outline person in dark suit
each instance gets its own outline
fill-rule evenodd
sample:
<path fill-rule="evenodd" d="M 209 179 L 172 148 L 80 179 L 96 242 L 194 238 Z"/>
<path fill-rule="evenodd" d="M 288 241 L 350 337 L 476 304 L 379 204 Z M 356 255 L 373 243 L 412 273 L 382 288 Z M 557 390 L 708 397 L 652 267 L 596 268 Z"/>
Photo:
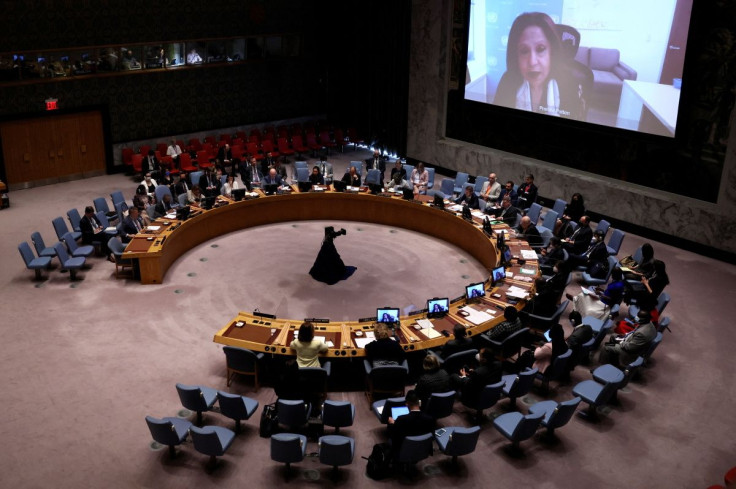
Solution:
<path fill-rule="evenodd" d="M 154 178 L 158 178 L 158 176 L 160 169 L 160 163 L 156 157 L 154 150 L 151 149 L 146 156 L 145 155 L 142 161 L 142 175 L 144 176 L 148 173 L 152 174 Z"/>
<path fill-rule="evenodd" d="M 457 204 L 467 204 L 470 209 L 479 209 L 479 199 L 475 194 L 472 186 L 469 185 L 465 187 L 463 195 L 462 195 L 454 201 Z"/>
<path fill-rule="evenodd" d="M 604 278 L 608 271 L 608 251 L 604 241 L 603 242 L 604 233 L 597 229 L 593 235 L 593 241 L 589 243 L 587 250 L 581 254 L 570 254 L 568 260 L 571 266 L 586 266 L 589 274 L 596 278 Z"/>
<path fill-rule="evenodd" d="M 355 187 L 359 187 L 361 183 L 361 178 L 357 171 L 355 167 L 351 166 L 348 172 L 343 176 L 342 180 L 346 185 Z"/>
<path fill-rule="evenodd" d="M 110 237 L 105 235 L 104 229 L 95 214 L 93 206 L 87 206 L 85 209 L 84 215 L 80 220 L 79 226 L 82 234 L 82 242 L 86 245 L 91 245 L 96 242 L 98 242 L 100 247 L 100 252 L 109 259 L 111 259 L 110 251 L 107 245 L 107 239 Z"/>
<path fill-rule="evenodd" d="M 403 349 L 400 344 L 392 339 L 388 327 L 383 323 L 377 323 L 374 332 L 376 339 L 366 345 L 365 350 L 366 356 L 373 366 L 387 365 L 399 365 L 404 359 L 405 354 Z"/>
<path fill-rule="evenodd" d="M 249 192 L 253 190 L 253 188 L 260 188 L 263 178 L 263 173 L 258 169 L 257 161 L 255 157 L 251 157 L 250 163 L 241 174 L 241 178 Z"/>
<path fill-rule="evenodd" d="M 447 359 L 450 355 L 471 349 L 473 349 L 473 343 L 472 339 L 468 338 L 466 328 L 460 324 L 455 324 L 453 331 L 454 339 L 448 341 L 441 349 L 440 355 L 443 359 Z"/>
<path fill-rule="evenodd" d="M 131 241 L 132 237 L 142 231 L 144 227 L 143 221 L 140 217 L 139 211 L 137 207 L 130 207 L 128 216 L 122 221 L 121 238 L 124 243 L 127 243 Z"/>
<path fill-rule="evenodd" d="M 230 166 L 232 163 L 232 152 L 230 147 L 227 143 L 218 149 L 217 159 L 219 166 Z"/>
<path fill-rule="evenodd" d="M 569 252 L 567 253 L 579 255 L 585 252 L 589 247 L 593 237 L 593 233 L 590 227 L 590 218 L 585 215 L 580 218 L 578 227 L 573 234 L 562 242 L 563 248 Z"/>
<path fill-rule="evenodd" d="M 324 177 L 320 170 L 319 166 L 314 166 L 310 175 L 309 180 L 312 185 L 324 185 L 325 181 Z"/>
<path fill-rule="evenodd" d="M 518 239 L 525 239 L 530 246 L 540 246 L 543 242 L 539 232 L 528 216 L 524 216 L 521 220 L 519 225 L 516 229 Z"/>
<path fill-rule="evenodd" d="M 403 166 L 403 164 L 400 159 L 397 158 L 394 168 L 391 169 L 391 179 L 393 180 L 394 176 L 397 172 L 401 175 L 401 179 L 407 180 L 407 174 L 406 170 Z"/>
<path fill-rule="evenodd" d="M 268 175 L 264 179 L 264 184 L 269 185 L 275 184 L 281 186 L 283 182 L 281 175 L 278 174 L 275 168 L 270 168 Z"/>
<path fill-rule="evenodd" d="M 499 201 L 502 201 L 504 197 L 508 195 L 511 201 L 511 203 L 514 207 L 518 207 L 518 197 L 517 193 L 514 189 L 514 182 L 510 180 L 506 182 L 503 188 L 502 188 L 498 198 Z"/>
<path fill-rule="evenodd" d="M 404 440 L 408 436 L 416 436 L 434 432 L 436 423 L 433 417 L 421 411 L 420 401 L 415 390 L 409 390 L 406 395 L 406 404 L 409 409 L 409 413 L 399 417 L 398 419 L 388 418 L 388 426 L 391 442 L 393 457 L 397 458 Z"/>
<path fill-rule="evenodd" d="M 534 183 L 534 178 L 532 174 L 528 174 L 525 178 L 525 182 L 519 187 L 517 192 L 518 200 L 518 206 L 522 209 L 527 209 L 536 201 L 538 189 Z"/>
<path fill-rule="evenodd" d="M 165 194 L 160 202 L 156 204 L 154 214 L 155 218 L 159 218 L 164 216 L 169 213 L 172 209 L 177 206 L 172 203 L 171 195 Z"/>
<path fill-rule="evenodd" d="M 486 208 L 486 211 L 492 213 L 496 219 L 502 220 L 506 224 L 510 226 L 514 226 L 520 213 L 519 209 L 512 205 L 511 198 L 507 196 L 501 200 L 501 207 L 495 210 L 489 207 Z"/>
<path fill-rule="evenodd" d="M 203 174 L 200 178 L 198 184 L 200 188 L 207 197 L 211 196 L 215 196 L 219 194 L 220 183 L 215 176 L 211 172 L 210 168 L 206 168 Z"/>
<path fill-rule="evenodd" d="M 381 173 L 381 181 L 382 183 L 385 179 L 386 161 L 385 157 L 381 155 L 379 150 L 375 149 L 372 157 L 365 160 L 366 166 L 366 171 L 372 169 L 378 169 Z"/>
<path fill-rule="evenodd" d="M 450 387 L 460 393 L 460 397 L 463 403 L 470 405 L 474 405 L 478 401 L 480 394 L 486 385 L 497 383 L 501 380 L 502 368 L 501 363 L 495 360 L 490 349 L 483 347 L 476 357 L 479 364 L 478 368 L 466 370 L 465 368 L 461 369 L 459 374 L 453 374 L 450 378 Z"/>
<path fill-rule="evenodd" d="M 179 179 L 174 186 L 174 193 L 177 198 L 182 194 L 187 194 L 190 189 L 191 184 L 187 181 L 188 179 L 188 175 L 186 171 L 182 170 L 179 175 Z"/>

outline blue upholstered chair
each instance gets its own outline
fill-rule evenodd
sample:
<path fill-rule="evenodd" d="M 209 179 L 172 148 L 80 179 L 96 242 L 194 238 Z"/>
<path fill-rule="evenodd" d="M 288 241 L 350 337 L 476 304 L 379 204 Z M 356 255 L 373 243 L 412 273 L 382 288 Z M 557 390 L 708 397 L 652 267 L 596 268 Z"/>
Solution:
<path fill-rule="evenodd" d="M 176 388 L 183 407 L 197 413 L 197 423 L 199 426 L 202 422 L 202 412 L 210 410 L 213 406 L 217 399 L 217 390 L 203 386 L 188 385 L 177 383 Z"/>
<path fill-rule="evenodd" d="M 256 353 L 250 350 L 231 346 L 224 346 L 223 351 L 226 357 L 227 381 L 227 387 L 231 384 L 233 377 L 237 374 L 253 376 L 254 378 L 255 389 L 259 390 L 259 381 L 258 377 L 259 371 L 259 363 L 264 356 L 264 353 Z"/>
<path fill-rule="evenodd" d="M 330 426 L 335 428 L 335 433 L 339 433 L 340 428 L 352 426 L 354 422 L 355 414 L 355 407 L 349 402 L 344 402 L 328 400 L 324 402 L 322 410 L 322 419 L 324 426 Z"/>
<path fill-rule="evenodd" d="M 371 403 L 376 393 L 398 396 L 403 396 L 405 391 L 406 381 L 408 374 L 408 364 L 406 360 L 400 365 L 382 365 L 373 367 L 370 360 L 364 359 L 364 366 L 366 373 L 367 394 Z"/>
<path fill-rule="evenodd" d="M 483 417 L 483 410 L 487 409 L 495 405 L 501 397 L 505 383 L 503 380 L 493 384 L 486 385 L 478 397 L 477 402 L 473 403 L 468 403 L 466 399 L 461 398 L 463 405 L 476 410 L 476 419 L 479 423 Z"/>
<path fill-rule="evenodd" d="M 81 232 L 80 225 L 81 217 L 77 209 L 73 208 L 67 212 L 67 216 L 70 223 L 74 232 Z"/>
<path fill-rule="evenodd" d="M 57 235 L 58 240 L 61 241 L 63 236 L 70 231 L 66 224 L 61 217 L 57 217 L 52 220 L 53 226 Z M 71 233 L 75 240 L 81 239 L 81 232 L 77 231 L 74 231 Z"/>
<path fill-rule="evenodd" d="M 586 380 L 577 384 L 573 389 L 573 394 L 579 397 L 589 405 L 588 410 L 584 413 L 581 412 L 581 416 L 587 417 L 593 419 L 597 418 L 597 407 L 603 405 L 608 402 L 618 389 L 619 383 L 613 382 L 602 384 L 594 380 Z"/>
<path fill-rule="evenodd" d="M 70 280 L 76 280 L 76 272 L 84 266 L 86 262 L 86 258 L 82 257 L 71 257 L 69 256 L 63 243 L 58 242 L 54 244 L 54 248 L 61 265 L 61 270 L 68 270 L 70 274 Z"/>
<path fill-rule="evenodd" d="M 670 323 L 671 322 L 670 317 L 664 317 L 660 316 L 660 318 L 658 322 L 658 332 L 662 332 L 665 330 L 672 331 L 669 327 Z"/>
<path fill-rule="evenodd" d="M 161 419 L 146 415 L 145 419 L 153 439 L 158 443 L 169 447 L 169 452 L 172 457 L 176 455 L 175 446 L 179 445 L 184 442 L 189 434 L 189 429 L 192 425 L 190 421 L 174 417 L 166 417 Z"/>
<path fill-rule="evenodd" d="M 536 245 L 532 245 L 532 247 L 539 252 L 543 249 L 547 248 L 551 239 L 553 236 L 553 231 L 542 226 L 536 226 L 541 238 L 541 243 Z"/>
<path fill-rule="evenodd" d="M 501 360 L 505 360 L 513 357 L 519 354 L 521 349 L 522 344 L 526 341 L 529 332 L 529 328 L 523 328 L 508 336 L 501 341 L 491 340 L 484 334 L 479 335 L 480 340 L 488 347 L 491 349 L 496 357 Z"/>
<path fill-rule="evenodd" d="M 436 168 L 426 167 L 426 169 L 428 173 L 428 181 L 427 185 L 426 190 L 422 190 L 421 193 L 426 194 L 428 190 L 430 190 L 434 187 L 435 179 L 435 169 Z"/>
<path fill-rule="evenodd" d="M 76 240 L 72 237 L 71 233 L 67 233 L 62 236 L 62 241 L 66 244 L 70 254 L 73 257 L 87 257 L 94 253 L 94 247 L 91 245 L 84 245 L 78 246 Z"/>
<path fill-rule="evenodd" d="M 298 168 L 296 169 L 297 181 L 299 183 L 308 183 L 309 181 L 309 173 L 308 169 L 304 168 Z"/>
<path fill-rule="evenodd" d="M 306 436 L 292 433 L 278 433 L 271 436 L 271 443 L 270 447 L 271 459 L 276 462 L 284 463 L 289 470 L 290 464 L 300 462 L 303 460 L 306 454 L 307 442 Z"/>
<path fill-rule="evenodd" d="M 422 435 L 405 437 L 402 443 L 396 458 L 397 462 L 409 465 L 413 465 L 431 456 L 433 452 L 433 433 L 428 433 Z"/>
<path fill-rule="evenodd" d="M 18 249 L 23 259 L 27 269 L 34 270 L 36 280 L 42 279 L 41 270 L 49 268 L 51 261 L 51 257 L 47 256 L 43 256 L 35 257 L 30 247 L 27 242 L 23 242 L 18 245 Z"/>
<path fill-rule="evenodd" d="M 554 435 L 554 430 L 567 424 L 574 414 L 581 400 L 580 396 L 573 399 L 559 403 L 553 400 L 542 401 L 533 405 L 529 408 L 529 412 L 534 414 L 543 413 L 544 416 L 541 422 L 542 426 L 547 427 L 547 433 L 550 437 Z"/>
<path fill-rule="evenodd" d="M 605 278 L 595 278 L 589 275 L 587 271 L 584 271 L 581 276 L 581 280 L 584 284 L 589 285 L 603 285 L 607 284 L 610 279 L 611 274 L 614 268 L 618 267 L 619 264 L 615 256 L 612 255 L 607 257 L 608 269 Z"/>
<path fill-rule="evenodd" d="M 120 191 L 114 191 L 110 194 L 113 205 L 114 208 L 119 203 L 125 203 L 125 198 L 122 192 Z"/>
<path fill-rule="evenodd" d="M 441 184 L 439 192 L 443 198 L 450 199 L 453 197 L 454 187 L 454 181 L 450 179 L 444 179 Z"/>
<path fill-rule="evenodd" d="M 455 465 L 459 456 L 467 455 L 475 451 L 480 432 L 480 426 L 467 427 L 447 427 L 442 435 L 438 436 L 435 431 L 434 436 L 440 451 L 446 455 L 452 457 L 452 463 Z"/>
<path fill-rule="evenodd" d="M 321 400 L 326 400 L 328 384 L 328 380 L 331 374 L 331 362 L 325 361 L 321 367 L 299 367 L 299 380 L 302 391 L 309 393 L 313 396 L 313 400 L 317 395 L 321 396 Z"/>
<path fill-rule="evenodd" d="M 391 415 L 391 411 L 393 407 L 405 406 L 406 404 L 405 397 L 395 397 L 376 401 L 371 404 L 371 410 L 377 418 L 382 424 L 388 424 L 388 419 Z"/>
<path fill-rule="evenodd" d="M 536 376 L 537 379 L 541 380 L 543 388 L 548 391 L 550 381 L 560 379 L 568 370 L 568 363 L 572 355 L 572 349 L 569 349 L 562 354 L 557 356 L 546 370 L 545 372 L 538 372 Z"/>
<path fill-rule="evenodd" d="M 643 356 L 645 363 L 648 361 L 654 352 L 662 342 L 663 336 L 662 332 L 658 332 L 655 338 L 651 342 L 648 350 Z"/>
<path fill-rule="evenodd" d="M 51 247 L 47 247 L 40 233 L 38 232 L 32 232 L 31 239 L 33 244 L 39 257 L 48 257 L 52 258 L 56 256 L 55 250 Z"/>
<path fill-rule="evenodd" d="M 561 316 L 566 309 L 569 303 L 569 300 L 565 300 L 559 305 L 554 313 L 550 316 L 543 316 L 531 313 L 528 315 L 531 327 L 531 328 L 542 331 L 546 331 L 552 327 L 553 325 L 558 323 Z"/>
<path fill-rule="evenodd" d="M 440 364 L 445 371 L 449 374 L 458 373 L 464 365 L 472 365 L 476 363 L 475 358 L 478 353 L 477 348 L 455 353 L 443 360 L 435 354 L 432 356 L 436 356 L 440 360 Z M 433 352 L 429 353 L 433 355 Z"/>
<path fill-rule="evenodd" d="M 115 261 L 116 270 L 115 273 L 116 278 L 119 278 L 122 272 L 129 269 L 131 278 L 133 276 L 135 265 L 135 261 L 132 259 L 124 258 L 124 253 L 126 246 L 118 237 L 111 237 L 107 243 L 108 248 L 112 254 Z"/>
<path fill-rule="evenodd" d="M 240 432 L 241 426 L 241 420 L 248 420 L 255 412 L 259 406 L 258 401 L 247 397 L 228 393 L 221 391 L 217 391 L 217 398 L 220 409 L 220 413 L 224 416 L 234 420 L 235 422 L 235 433 Z"/>
<path fill-rule="evenodd" d="M 555 226 L 558 218 L 558 213 L 553 210 L 549 210 L 545 215 L 542 221 L 541 228 L 548 229 L 546 230 L 554 231 Z M 539 225 L 537 228 L 541 231 Z"/>
<path fill-rule="evenodd" d="M 370 169 L 367 173 L 366 178 L 364 183 L 367 185 L 374 185 L 382 187 L 383 183 L 381 179 L 381 171 L 377 169 Z"/>
<path fill-rule="evenodd" d="M 319 438 L 318 444 L 319 462 L 325 465 L 332 466 L 335 474 L 336 474 L 339 466 L 343 466 L 350 465 L 353 461 L 355 449 L 355 442 L 353 438 L 337 435 L 327 435 Z"/>
<path fill-rule="evenodd" d="M 425 407 L 423 407 L 423 411 L 433 417 L 435 420 L 444 418 L 452 415 L 456 392 L 454 391 L 447 391 L 449 392 L 437 393 L 432 393 L 429 398 Z"/>
<path fill-rule="evenodd" d="M 619 229 L 614 229 L 607 245 L 607 248 L 609 255 L 617 256 L 625 237 L 625 233 Z"/>
<path fill-rule="evenodd" d="M 530 218 L 532 225 L 536 225 L 539 219 L 541 212 L 542 206 L 534 201 L 526 211 L 526 216 Z"/>
<path fill-rule="evenodd" d="M 552 209 L 552 211 L 556 212 L 558 216 L 562 216 L 567 205 L 566 201 L 560 198 L 556 199 Z"/>
<path fill-rule="evenodd" d="M 463 192 L 469 176 L 467 172 L 457 172 L 454 182 L 453 187 L 453 192 L 459 194 Z"/>
<path fill-rule="evenodd" d="M 502 380 L 504 383 L 503 392 L 510 400 L 510 406 L 516 410 L 516 400 L 517 398 L 527 394 L 531 388 L 538 372 L 538 369 L 534 368 L 515 374 L 511 374 L 502 376 Z"/>
<path fill-rule="evenodd" d="M 603 219 L 599 221 L 597 225 L 596 230 L 600 230 L 604 233 L 603 237 L 604 241 L 611 224 L 607 221 L 607 220 Z"/>
<path fill-rule="evenodd" d="M 480 196 L 484 184 L 488 181 L 488 177 L 484 176 L 475 176 L 474 192 L 476 196 Z"/>
<path fill-rule="evenodd" d="M 190 173 L 190 181 L 192 185 L 192 186 L 199 185 L 199 181 L 204 172 L 202 171 L 196 171 Z"/>
<path fill-rule="evenodd" d="M 115 211 L 111 211 L 105 198 L 103 197 L 98 197 L 93 200 L 93 204 L 96 212 L 104 212 L 108 220 L 114 220 L 118 217 Z M 168 188 L 163 186 L 161 187 Z"/>
<path fill-rule="evenodd" d="M 595 351 L 598 349 L 602 341 L 605 337 L 611 330 L 613 327 L 613 322 L 610 320 L 606 320 L 602 325 L 600 330 L 596 333 L 594 335 L 590 340 L 582 345 L 581 352 L 581 359 L 586 360 L 586 364 L 588 360 L 589 362 L 590 352 Z M 587 324 L 584 320 L 583 324 Z"/>
<path fill-rule="evenodd" d="M 520 442 L 531 438 L 535 434 L 544 416 L 544 412 L 532 413 L 525 415 L 519 412 L 509 412 L 501 415 L 494 419 L 494 427 L 511 442 L 513 450 L 518 450 Z"/>
<path fill-rule="evenodd" d="M 117 229 L 107 229 L 112 227 L 104 211 L 99 211 L 95 214 L 100 223 L 102 228 L 104 228 L 104 233 L 107 238 L 112 237 L 117 235 L 118 233 Z"/>
<path fill-rule="evenodd" d="M 294 400 L 278 399 L 277 403 L 278 423 L 291 428 L 300 428 L 306 425 L 311 412 L 311 406 L 301 400 Z"/>
<path fill-rule="evenodd" d="M 212 468 L 216 463 L 216 457 L 224 455 L 234 439 L 235 433 L 227 428 L 216 426 L 206 426 L 199 428 L 195 426 L 191 426 L 189 430 L 195 450 L 211 457 L 207 465 Z"/>
<path fill-rule="evenodd" d="M 176 202 L 174 199 L 168 186 L 164 185 L 158 185 L 155 189 L 155 191 L 156 201 L 159 202 L 163 200 L 164 195 L 169 195 L 172 199 L 172 203 Z"/>
<path fill-rule="evenodd" d="M 361 161 L 351 161 L 348 167 L 347 171 L 349 172 L 349 168 L 351 167 L 355 167 L 356 168 L 356 172 L 358 175 L 362 175 L 362 170 L 363 162 Z"/>
<path fill-rule="evenodd" d="M 406 171 L 406 178 L 407 182 L 410 182 L 411 178 L 411 175 L 414 169 L 414 165 L 406 164 L 404 164 L 403 167 Z"/>

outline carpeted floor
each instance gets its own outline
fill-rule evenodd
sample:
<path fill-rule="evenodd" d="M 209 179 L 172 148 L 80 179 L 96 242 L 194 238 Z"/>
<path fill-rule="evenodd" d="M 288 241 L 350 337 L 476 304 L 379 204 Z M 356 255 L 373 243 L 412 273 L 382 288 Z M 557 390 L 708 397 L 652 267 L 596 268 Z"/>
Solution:
<path fill-rule="evenodd" d="M 120 188 L 131 198 L 135 185 L 124 175 L 112 175 L 11 193 L 11 208 L 0 211 L 0 224 L 6 237 L 0 243 L 0 332 L 0 384 L 3 388 L 4 411 L 0 426 L 3 454 L 0 458 L 0 487 L 46 488 L 111 487 L 181 488 L 186 487 L 274 487 L 287 481 L 294 485 L 360 487 L 416 484 L 431 487 L 466 484 L 473 487 L 610 488 L 634 487 L 697 488 L 720 482 L 725 471 L 736 463 L 735 422 L 729 412 L 736 399 L 733 388 L 736 302 L 736 267 L 654 242 L 656 255 L 667 263 L 673 300 L 665 312 L 673 321 L 649 367 L 619 395 L 620 402 L 607 408 L 598 424 L 575 418 L 560 431 L 557 443 L 546 443 L 540 435 L 522 444 L 524 456 L 516 459 L 505 452 L 506 441 L 486 419 L 475 454 L 461 458 L 457 472 L 440 453 L 419 464 L 420 472 L 413 480 L 402 477 L 379 483 L 365 478 L 365 460 L 373 444 L 385 440 L 385 432 L 370 412 L 364 394 L 357 390 L 330 392 L 329 398 L 354 402 L 357 422 L 344 433 L 356 439 L 356 459 L 332 482 L 329 469 L 310 456 L 290 473 L 269 459 L 269 441 L 257 436 L 258 413 L 248 422 L 214 472 L 205 472 L 206 459 L 188 441 L 173 460 L 166 450 L 153 450 L 144 415 L 176 416 L 181 409 L 174 383 L 201 384 L 257 398 L 262 405 L 276 399 L 268 385 L 255 392 L 249 380 L 238 379 L 227 389 L 222 348 L 211 341 L 214 333 L 239 311 L 258 309 L 290 317 L 319 316 L 335 320 L 370 315 L 377 304 L 419 308 L 429 295 L 459 295 L 464 285 L 483 276 L 481 267 L 448 244 L 402 230 L 351 222 L 344 224 L 349 233 L 335 242 L 346 264 L 358 267 L 354 277 L 333 287 L 311 282 L 306 275 L 320 244 L 324 222 L 282 224 L 231 234 L 201 245 L 178 260 L 161 286 L 146 286 L 113 277 L 113 265 L 98 257 L 74 284 L 56 268 L 40 283 L 23 267 L 16 245 L 38 229 L 49 244 L 56 240 L 50 220 Z M 545 398 L 568 399 L 574 383 L 591 378 L 586 367 L 576 368 L 571 383 L 557 387 L 549 394 L 536 390 L 518 404 L 525 413 L 529 404 Z M 470 414 L 457 403 L 454 414 L 439 424 L 470 426 Z M 334 156 L 337 175 L 352 160 L 367 158 L 365 151 Z M 627 234 L 620 256 L 631 254 L 644 240 Z M 204 423 L 232 427 L 231 421 L 216 413 L 207 413 Z M 489 410 L 492 415 L 505 412 L 506 400 Z M 317 442 L 310 441 L 307 452 L 317 452 Z M 354 363 L 337 367 L 353 372 Z M 575 280 L 568 291 L 579 291 Z"/>

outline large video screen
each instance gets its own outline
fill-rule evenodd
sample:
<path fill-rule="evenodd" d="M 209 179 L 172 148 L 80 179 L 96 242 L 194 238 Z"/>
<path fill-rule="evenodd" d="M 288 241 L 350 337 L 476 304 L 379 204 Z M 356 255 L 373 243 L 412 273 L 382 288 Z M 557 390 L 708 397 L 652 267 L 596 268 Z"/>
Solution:
<path fill-rule="evenodd" d="M 464 99 L 472 101 L 606 126 L 665 136 L 675 137 L 692 0 L 471 0 Z"/>

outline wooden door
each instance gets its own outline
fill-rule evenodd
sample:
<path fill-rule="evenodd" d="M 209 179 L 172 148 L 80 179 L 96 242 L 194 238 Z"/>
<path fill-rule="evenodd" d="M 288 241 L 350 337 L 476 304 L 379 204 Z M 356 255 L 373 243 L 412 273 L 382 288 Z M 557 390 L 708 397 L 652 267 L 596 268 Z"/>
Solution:
<path fill-rule="evenodd" d="M 0 125 L 0 135 L 2 139 L 5 168 L 8 184 L 15 188 L 40 185 L 101 174 L 106 170 L 102 118 L 100 112 L 85 112 L 7 122 Z"/>

